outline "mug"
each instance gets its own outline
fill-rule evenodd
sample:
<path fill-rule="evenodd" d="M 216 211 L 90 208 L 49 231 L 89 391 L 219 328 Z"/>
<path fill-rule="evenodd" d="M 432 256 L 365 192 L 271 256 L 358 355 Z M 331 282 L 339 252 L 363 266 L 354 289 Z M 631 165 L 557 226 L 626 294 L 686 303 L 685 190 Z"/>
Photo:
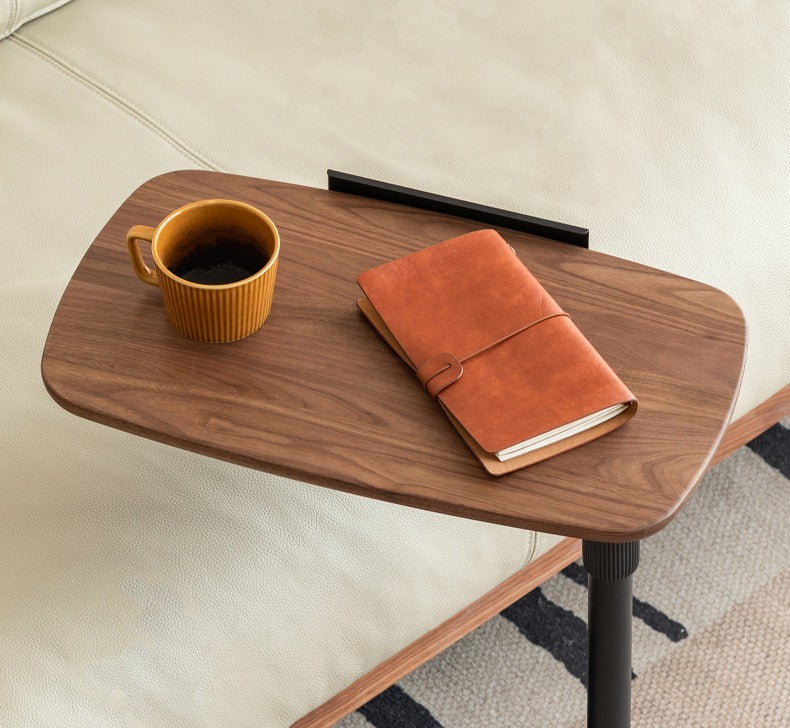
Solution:
<path fill-rule="evenodd" d="M 270 218 L 255 207 L 239 201 L 211 199 L 189 203 L 170 213 L 156 228 L 135 224 L 127 234 L 127 244 L 136 275 L 144 282 L 160 287 L 166 313 L 172 325 L 188 337 L 206 342 L 219 343 L 234 341 L 250 335 L 261 327 L 270 312 L 280 248 L 279 232 Z M 155 269 L 149 268 L 144 261 L 140 248 L 140 241 L 150 242 Z"/>

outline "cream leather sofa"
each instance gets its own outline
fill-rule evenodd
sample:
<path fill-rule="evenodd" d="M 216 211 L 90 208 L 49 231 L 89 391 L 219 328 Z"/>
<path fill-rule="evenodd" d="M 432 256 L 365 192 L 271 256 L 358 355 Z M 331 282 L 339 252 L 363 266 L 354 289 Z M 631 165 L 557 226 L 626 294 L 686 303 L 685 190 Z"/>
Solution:
<path fill-rule="evenodd" d="M 727 447 L 733 447 L 790 412 L 788 209 L 790 12 L 784 3 L 690 9 L 681 1 L 657 8 L 602 9 L 587 4 L 455 3 L 136 2 L 0 0 L 0 242 L 3 263 L 0 324 L 0 649 L 7 669 L 0 671 L 0 726 L 286 726 L 532 562 L 544 576 L 560 567 L 540 560 L 562 539 L 437 515 L 292 483 L 123 434 L 64 413 L 47 397 L 39 376 L 39 359 L 52 314 L 73 269 L 106 219 L 139 184 L 158 173 L 194 166 L 324 187 L 327 167 L 591 228 L 591 247 L 711 283 L 730 293 L 744 309 L 750 328 L 749 359 Z"/>

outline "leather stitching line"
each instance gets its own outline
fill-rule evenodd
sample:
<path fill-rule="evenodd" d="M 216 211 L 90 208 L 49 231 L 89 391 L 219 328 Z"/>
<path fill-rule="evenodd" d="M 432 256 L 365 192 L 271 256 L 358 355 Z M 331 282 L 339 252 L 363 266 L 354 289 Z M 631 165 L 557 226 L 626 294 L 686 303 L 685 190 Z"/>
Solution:
<path fill-rule="evenodd" d="M 526 559 L 524 561 L 521 568 L 524 568 L 534 560 L 539 538 L 537 532 L 531 530 L 525 531 L 528 535 L 528 546 Z"/>
<path fill-rule="evenodd" d="M 36 55 L 55 68 L 72 77 L 82 85 L 104 98 L 152 131 L 170 146 L 199 164 L 214 171 L 224 171 L 220 166 L 206 159 L 125 99 L 93 79 L 87 76 L 51 51 L 15 34 L 8 38 Z"/>

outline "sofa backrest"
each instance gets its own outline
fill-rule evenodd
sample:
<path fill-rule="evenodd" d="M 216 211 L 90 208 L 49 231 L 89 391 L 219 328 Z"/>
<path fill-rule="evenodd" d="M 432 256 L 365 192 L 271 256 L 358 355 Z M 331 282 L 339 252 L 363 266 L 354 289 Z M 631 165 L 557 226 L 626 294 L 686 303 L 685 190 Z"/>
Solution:
<path fill-rule="evenodd" d="M 51 11 L 65 4 L 71 0 L 0 0 L 0 40 L 14 32 L 25 23 Z"/>

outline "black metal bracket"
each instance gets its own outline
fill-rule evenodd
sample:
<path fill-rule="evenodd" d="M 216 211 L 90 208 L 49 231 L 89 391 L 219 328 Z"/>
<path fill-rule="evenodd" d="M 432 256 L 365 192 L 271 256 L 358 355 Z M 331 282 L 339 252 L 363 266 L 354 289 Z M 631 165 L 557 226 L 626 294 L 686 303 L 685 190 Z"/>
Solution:
<path fill-rule="evenodd" d="M 327 170 L 329 190 L 364 196 L 456 216 L 495 226 L 507 228 L 584 248 L 589 248 L 589 230 L 584 228 L 513 212 L 392 184 L 332 170 Z"/>

